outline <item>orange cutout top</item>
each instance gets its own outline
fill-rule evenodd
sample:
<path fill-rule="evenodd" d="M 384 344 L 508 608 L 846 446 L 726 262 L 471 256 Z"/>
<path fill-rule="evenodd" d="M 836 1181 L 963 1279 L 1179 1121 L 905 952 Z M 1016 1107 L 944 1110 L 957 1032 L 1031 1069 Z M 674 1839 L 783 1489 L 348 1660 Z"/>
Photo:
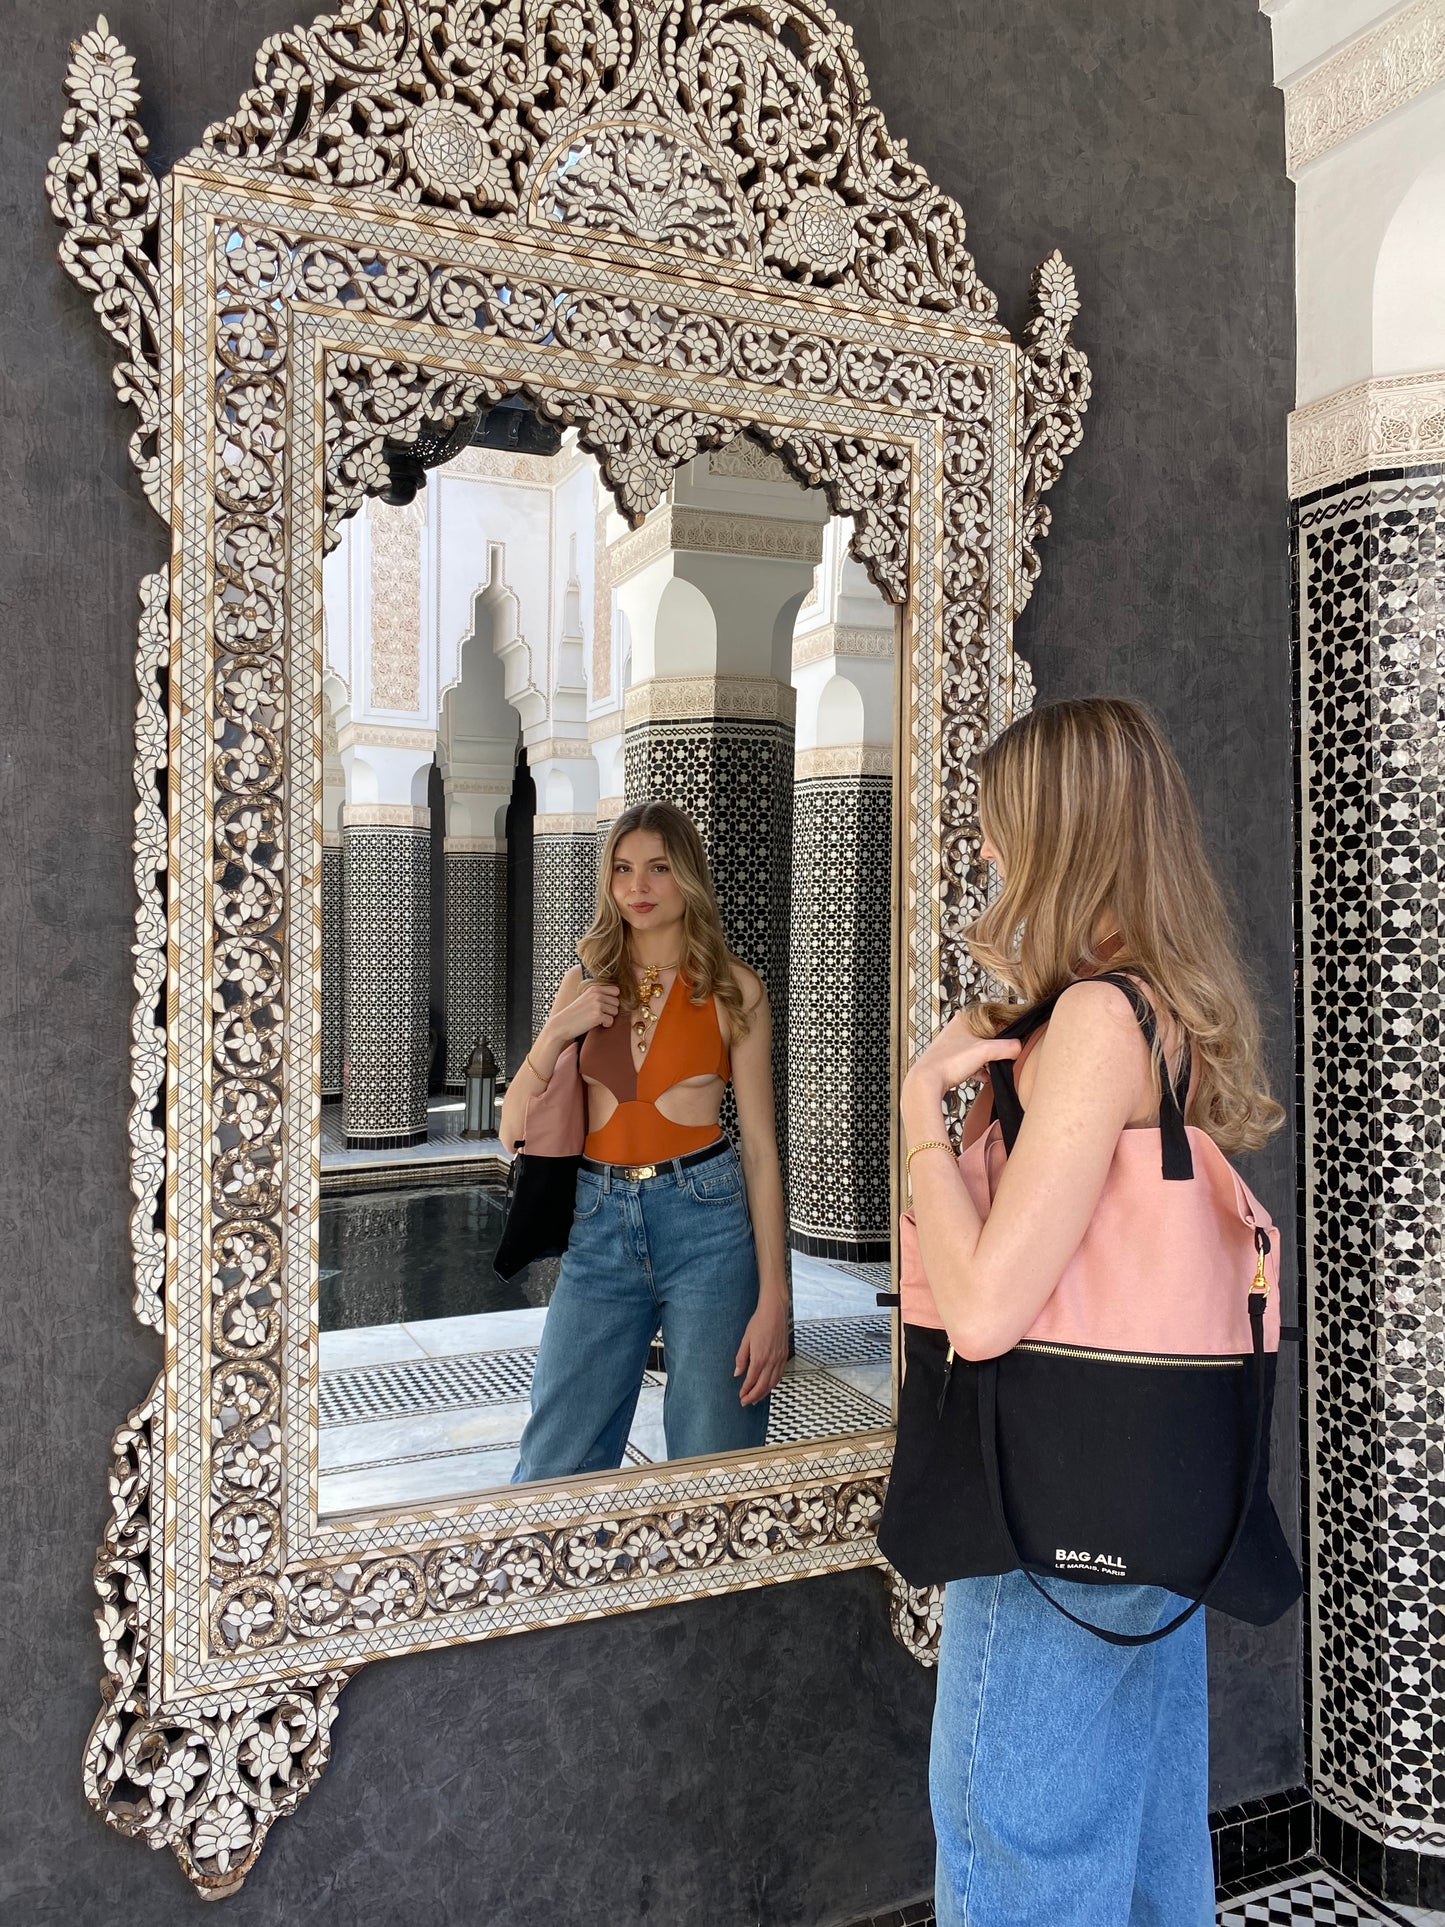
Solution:
<path fill-rule="evenodd" d="M 721 1134 L 718 1123 L 696 1126 L 674 1122 L 657 1109 L 656 1100 L 681 1081 L 703 1075 L 730 1078 L 730 1058 L 713 997 L 698 1005 L 687 995 L 676 995 L 684 980 L 680 970 L 665 1000 L 640 1069 L 632 1062 L 631 1021 L 624 1012 L 610 1027 L 598 1026 L 584 1035 L 578 1062 L 584 1079 L 610 1090 L 618 1107 L 602 1126 L 586 1135 L 584 1154 L 600 1162 L 627 1164 L 654 1163 L 702 1149 L 717 1141 Z"/>

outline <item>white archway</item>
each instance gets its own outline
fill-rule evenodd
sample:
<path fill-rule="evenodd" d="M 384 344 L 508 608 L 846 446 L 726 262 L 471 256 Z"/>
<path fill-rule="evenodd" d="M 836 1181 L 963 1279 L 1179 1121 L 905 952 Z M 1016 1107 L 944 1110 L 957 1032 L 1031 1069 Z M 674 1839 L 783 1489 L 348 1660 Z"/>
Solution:
<path fill-rule="evenodd" d="M 1372 284 L 1372 372 L 1378 375 L 1418 373 L 1445 368 L 1445 153 L 1442 149 L 1421 170 L 1398 202 L 1381 241 Z"/>

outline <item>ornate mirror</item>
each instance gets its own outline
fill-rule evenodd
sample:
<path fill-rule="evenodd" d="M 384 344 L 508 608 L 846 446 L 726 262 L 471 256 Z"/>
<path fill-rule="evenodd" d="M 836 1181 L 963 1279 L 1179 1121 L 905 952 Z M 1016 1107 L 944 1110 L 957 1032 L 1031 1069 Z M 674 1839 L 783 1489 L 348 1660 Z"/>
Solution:
<path fill-rule="evenodd" d="M 164 1339 L 161 1376 L 116 1434 L 110 1520 L 97 1571 L 107 1682 L 85 1763 L 88 1797 L 113 1826 L 172 1849 L 204 1892 L 229 1893 L 325 1765 L 336 1697 L 357 1667 L 390 1656 L 880 1562 L 873 1535 L 889 1467 L 895 1348 L 885 1297 L 900 1190 L 893 1126 L 899 1069 L 973 987 L 960 933 L 984 895 L 970 759 L 1031 697 L 1011 638 L 1088 392 L 1072 274 L 1056 254 L 1036 272 L 1034 318 L 1016 343 L 966 253 L 962 215 L 886 133 L 845 27 L 809 0 L 563 0 L 531 7 L 360 1 L 262 47 L 252 90 L 161 183 L 145 168 L 133 64 L 102 21 L 73 48 L 63 143 L 48 177 L 65 262 L 123 349 L 116 386 L 141 417 L 131 446 L 148 498 L 172 531 L 171 564 L 140 585 L 133 1146 L 135 1314 Z M 542 1262 L 505 1281 L 492 1268 L 509 1166 L 495 1110 L 596 908 L 601 842 L 622 808 L 649 796 L 680 803 L 701 830 L 731 944 L 767 985 L 788 1233 L 793 1355 L 755 1442 L 715 1446 L 681 1420 L 678 1352 L 657 1333 L 608 1466 L 518 1482 L 518 1439 L 557 1275 Z M 938 1602 L 879 1584 L 900 1639 L 927 1661 Z"/>

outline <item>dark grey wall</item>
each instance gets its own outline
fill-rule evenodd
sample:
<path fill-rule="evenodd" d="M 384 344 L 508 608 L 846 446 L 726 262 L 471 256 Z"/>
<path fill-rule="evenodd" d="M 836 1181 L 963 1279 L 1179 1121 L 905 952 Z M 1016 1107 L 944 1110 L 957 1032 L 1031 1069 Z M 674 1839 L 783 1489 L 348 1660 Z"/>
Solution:
<path fill-rule="evenodd" d="M 1250 907 L 1250 940 L 1270 1007 L 1277 1084 L 1286 1087 L 1289 972 L 1286 593 L 1282 428 L 1291 388 L 1290 225 L 1264 27 L 1251 0 L 1162 0 L 1146 13 L 1105 0 L 842 0 L 890 124 L 965 208 L 981 269 L 1015 313 L 1033 263 L 1057 243 L 1078 271 L 1096 387 L 1085 443 L 1053 500 L 1058 524 L 1022 635 L 1043 691 L 1128 690 L 1153 699 L 1175 730 L 1229 882 Z M 45 0 L 8 0 L 3 85 L 5 547 L 0 976 L 6 1104 L 0 1119 L 0 1172 L 9 1263 L 3 1382 L 8 1484 L 0 1601 L 7 1659 L 0 1912 L 21 1927 L 194 1920 L 196 1904 L 170 1861 L 108 1835 L 82 1805 L 77 1774 L 99 1666 L 87 1590 L 111 1426 L 150 1383 L 157 1349 L 128 1317 L 124 1140 L 131 897 L 129 773 L 136 580 L 163 559 L 163 536 L 128 467 L 107 342 L 59 267 L 40 177 L 57 135 L 66 44 L 94 15 Z M 930 1875 L 924 1768 L 931 1685 L 887 1634 L 878 1579 L 864 1573 L 371 1668 L 343 1696 L 333 1765 L 297 1815 L 279 1826 L 229 1921 L 484 1921 L 491 1927 L 627 1927 L 654 1920 L 708 1927 L 819 1927 L 923 1892 Z M 110 24 L 136 56 L 158 171 L 235 101 L 263 35 L 291 24 L 303 0 L 111 0 Z M 1250 1637 L 1215 1627 L 1216 1801 L 1290 1783 L 1299 1773 L 1293 1628 Z M 1288 1216 L 1290 1160 L 1284 1145 L 1260 1163 L 1259 1188 Z"/>

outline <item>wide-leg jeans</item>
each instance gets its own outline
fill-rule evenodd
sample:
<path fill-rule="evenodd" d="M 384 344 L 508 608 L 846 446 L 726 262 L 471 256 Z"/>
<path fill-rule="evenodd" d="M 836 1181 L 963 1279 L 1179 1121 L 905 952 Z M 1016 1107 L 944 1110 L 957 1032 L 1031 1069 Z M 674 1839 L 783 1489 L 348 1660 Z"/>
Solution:
<path fill-rule="evenodd" d="M 759 1447 L 766 1438 L 769 1402 L 742 1407 L 734 1360 L 757 1305 L 760 1280 L 739 1155 L 730 1144 L 715 1156 L 687 1166 L 676 1160 L 658 1166 L 654 1177 L 630 1181 L 621 1165 L 579 1172 L 574 1223 L 544 1324 L 514 1482 L 620 1467 L 637 1404 L 652 1338 L 662 1332 L 666 1372 L 663 1418 L 668 1457 L 681 1458 Z"/>
<path fill-rule="evenodd" d="M 930 1763 L 930 1791 L 937 1843 L 936 1908 L 939 1927 L 1215 1927 L 1215 1904 L 1208 1820 L 1208 1738 L 1204 1615 L 1150 1647 L 1117 1648 L 1068 1623 L 1016 1572 L 953 1582 L 946 1590 Z M 1101 1587 L 1051 1580 L 1042 1582 L 1069 1610 L 1119 1632 L 1144 1633 L 1165 1623 L 1187 1603 L 1158 1587 Z"/>

